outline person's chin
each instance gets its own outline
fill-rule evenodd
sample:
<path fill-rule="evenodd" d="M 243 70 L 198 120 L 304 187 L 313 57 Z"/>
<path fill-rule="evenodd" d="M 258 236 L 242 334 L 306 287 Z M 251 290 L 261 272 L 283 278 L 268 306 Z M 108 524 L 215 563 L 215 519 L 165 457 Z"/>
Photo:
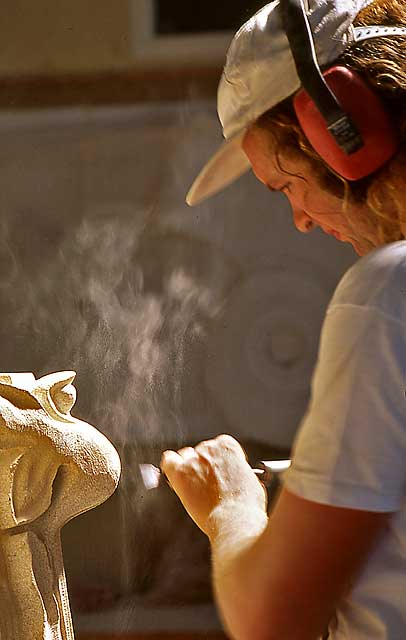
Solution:
<path fill-rule="evenodd" d="M 343 239 L 343 241 L 351 244 L 354 250 L 357 254 L 357 255 L 361 257 L 365 255 L 369 251 L 358 242 L 353 239 Z"/>
<path fill-rule="evenodd" d="M 364 256 L 371 251 L 374 247 L 368 248 L 364 243 L 360 242 L 354 238 L 340 234 L 338 240 L 345 243 L 351 244 L 354 250 L 360 257 Z"/>

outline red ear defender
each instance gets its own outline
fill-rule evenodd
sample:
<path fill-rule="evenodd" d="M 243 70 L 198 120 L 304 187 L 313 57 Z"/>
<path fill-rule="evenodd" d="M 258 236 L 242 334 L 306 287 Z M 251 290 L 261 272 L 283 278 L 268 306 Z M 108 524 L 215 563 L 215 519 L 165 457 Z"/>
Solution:
<path fill-rule="evenodd" d="M 339 102 L 344 112 L 348 114 L 362 137 L 363 145 L 358 151 L 348 155 L 339 146 L 327 128 L 326 122 L 307 92 L 302 88 L 295 96 L 293 102 L 294 108 L 301 127 L 312 146 L 331 168 L 343 177 L 349 180 L 357 180 L 372 173 L 381 167 L 393 156 L 400 144 L 400 139 L 379 97 L 364 81 L 357 73 L 343 66 L 334 66 L 322 74 L 324 78 Z"/>

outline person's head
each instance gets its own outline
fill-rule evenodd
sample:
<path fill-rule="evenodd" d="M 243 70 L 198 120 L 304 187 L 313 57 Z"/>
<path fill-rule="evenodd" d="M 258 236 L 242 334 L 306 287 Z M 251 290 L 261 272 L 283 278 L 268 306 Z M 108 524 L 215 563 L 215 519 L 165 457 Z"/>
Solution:
<path fill-rule="evenodd" d="M 328 50 L 331 45 L 322 39 L 318 46 L 318 56 L 327 58 L 323 66 L 330 67 L 334 64 L 342 64 L 358 73 L 382 100 L 385 109 L 394 125 L 400 143 L 397 150 L 385 164 L 368 176 L 355 180 L 347 180 L 336 173 L 311 146 L 300 125 L 293 106 L 293 91 L 261 112 L 240 131 L 230 133 L 231 142 L 226 143 L 226 161 L 237 163 L 232 180 L 247 169 L 242 158 L 242 151 L 259 180 L 272 189 L 283 191 L 290 200 L 296 226 L 304 233 L 319 225 L 325 232 L 338 232 L 337 238 L 351 243 L 360 256 L 380 245 L 406 238 L 406 33 L 387 37 L 377 37 L 346 45 L 345 39 L 338 56 Z M 377 0 L 373 2 L 348 0 L 348 5 L 364 7 L 356 14 L 342 18 L 339 29 L 373 25 L 406 26 L 406 4 L 400 0 Z M 206 175 L 197 187 L 198 200 L 202 199 L 199 189 L 203 185 L 203 197 L 210 195 L 231 180 L 217 181 L 212 190 Z M 226 66 L 219 95 L 230 90 L 226 83 L 234 83 Z M 222 155 L 220 151 L 216 166 L 217 176 L 221 174 Z M 234 92 L 232 103 L 233 117 L 238 113 Z M 276 9 L 278 2 L 267 6 L 268 15 Z M 286 74 L 292 74 L 289 61 L 285 60 Z M 255 38 L 251 37 L 248 47 L 255 48 Z M 335 0 L 329 0 L 323 5 L 336 5 Z M 313 12 L 321 2 L 313 2 Z M 268 64 L 272 75 L 272 58 Z M 255 73 L 255 66 L 249 72 Z M 256 113 L 251 104 L 251 112 Z"/>

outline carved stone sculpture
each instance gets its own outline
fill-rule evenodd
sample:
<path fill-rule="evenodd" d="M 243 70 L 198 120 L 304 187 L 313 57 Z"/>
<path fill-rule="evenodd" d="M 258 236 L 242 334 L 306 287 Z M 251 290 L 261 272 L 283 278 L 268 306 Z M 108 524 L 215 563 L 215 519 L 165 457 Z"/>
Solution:
<path fill-rule="evenodd" d="M 0 640 L 74 640 L 60 540 L 60 530 L 67 521 L 105 501 L 115 490 L 120 476 L 120 462 L 118 454 L 110 442 L 92 426 L 71 416 L 70 411 L 76 399 L 76 391 L 72 384 L 75 372 L 60 372 L 36 379 L 33 374 L 0 374 Z"/>

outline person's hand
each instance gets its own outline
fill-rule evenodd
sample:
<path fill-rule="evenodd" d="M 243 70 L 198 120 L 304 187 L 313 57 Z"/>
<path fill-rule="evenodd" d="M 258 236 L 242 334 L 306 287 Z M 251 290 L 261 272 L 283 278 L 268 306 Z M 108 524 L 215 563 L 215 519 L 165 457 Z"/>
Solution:
<path fill-rule="evenodd" d="M 244 450 L 234 438 L 228 435 L 221 435 L 214 439 L 202 442 L 194 448 L 188 447 L 181 449 L 177 452 L 171 451 L 164 451 L 161 462 L 161 469 L 166 475 L 172 487 L 179 497 L 189 515 L 204 533 L 210 537 L 211 532 L 210 517 L 217 508 L 234 509 L 260 510 L 266 513 L 266 491 L 247 462 Z"/>

